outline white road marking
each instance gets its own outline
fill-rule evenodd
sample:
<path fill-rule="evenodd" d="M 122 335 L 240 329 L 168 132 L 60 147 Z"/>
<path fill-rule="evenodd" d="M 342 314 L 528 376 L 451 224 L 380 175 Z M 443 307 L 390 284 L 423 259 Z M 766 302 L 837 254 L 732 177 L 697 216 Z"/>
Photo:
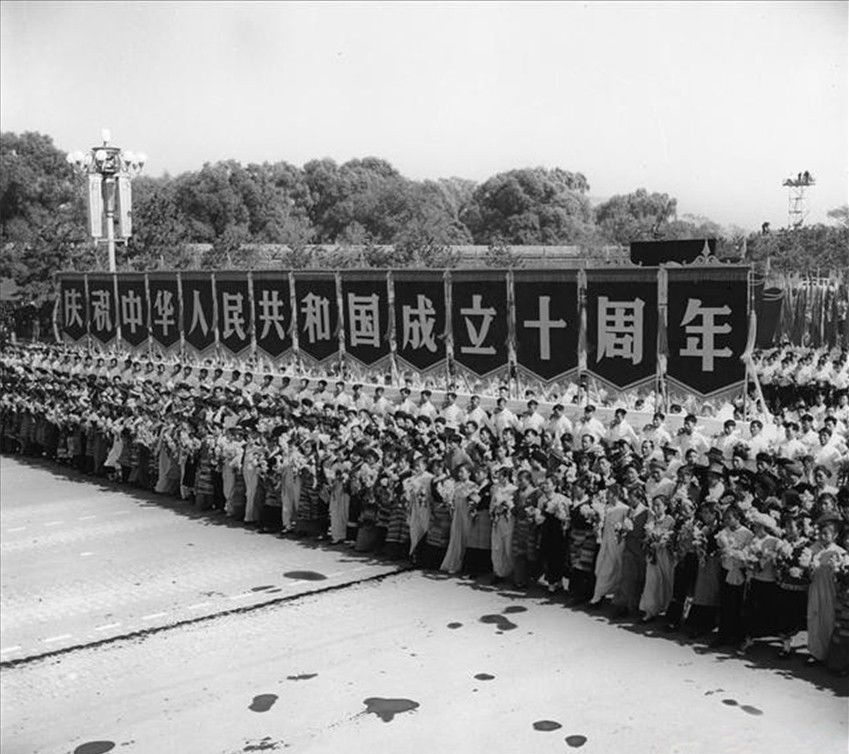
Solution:
<path fill-rule="evenodd" d="M 84 552 L 80 554 L 80 557 L 85 557 L 90 556 L 94 554 L 93 552 Z"/>
<path fill-rule="evenodd" d="M 19 650 L 22 648 L 21 647 L 17 645 L 15 646 L 8 647 L 6 648 L 0 649 L 0 654 L 2 654 L 14 652 Z"/>
<path fill-rule="evenodd" d="M 142 620 L 151 620 L 162 617 L 166 616 L 168 614 L 165 612 L 156 613 L 147 615 L 141 617 Z"/>
<path fill-rule="evenodd" d="M 186 610 L 187 609 L 192 610 L 196 609 L 200 609 L 209 605 L 209 602 L 200 602 L 202 603 L 198 603 L 191 605 L 187 606 Z"/>
<path fill-rule="evenodd" d="M 63 523 L 63 521 L 59 520 L 61 521 L 55 521 L 46 523 L 45 526 L 55 526 L 59 525 Z"/>
<path fill-rule="evenodd" d="M 89 515 L 87 516 L 79 517 L 78 520 L 88 520 L 93 519 L 97 517 L 96 515 Z"/>
<path fill-rule="evenodd" d="M 253 593 L 247 592 L 243 593 L 241 593 L 236 595 L 232 595 L 230 598 L 236 600 L 234 599 L 239 599 L 247 597 L 253 596 Z"/>
<path fill-rule="evenodd" d="M 51 643 L 61 641 L 72 638 L 72 634 L 67 634 L 58 636 L 52 637 L 42 640 L 46 643 Z"/>
<path fill-rule="evenodd" d="M 21 531 L 25 530 L 27 527 L 23 526 L 24 527 L 18 527 L 7 529 L 7 533 L 9 533 Z"/>
<path fill-rule="evenodd" d="M 112 623 L 99 626 L 94 628 L 95 631 L 103 631 L 118 627 L 122 624 L 119 622 Z"/>

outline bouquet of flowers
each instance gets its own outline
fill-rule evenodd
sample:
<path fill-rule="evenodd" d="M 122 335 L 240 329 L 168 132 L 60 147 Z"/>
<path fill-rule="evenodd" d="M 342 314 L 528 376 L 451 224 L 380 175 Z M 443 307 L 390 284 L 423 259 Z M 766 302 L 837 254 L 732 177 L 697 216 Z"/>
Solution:
<path fill-rule="evenodd" d="M 776 554 L 775 550 L 766 547 L 767 539 L 754 537 L 749 543 L 744 550 L 745 562 L 745 567 L 750 576 L 756 572 L 762 570 L 769 564 L 774 562 Z"/>
<path fill-rule="evenodd" d="M 673 538 L 673 529 L 663 525 L 664 521 L 651 516 L 646 523 L 645 532 L 645 538 L 643 542 L 643 546 L 646 550 L 649 562 L 656 563 L 658 554 L 661 550 L 669 549 Z"/>
<path fill-rule="evenodd" d="M 560 495 L 556 494 L 550 498 L 544 499 L 541 503 L 541 507 L 543 514 L 556 519 L 565 527 L 569 521 L 569 503 L 567 499 Z"/>
<path fill-rule="evenodd" d="M 634 523 L 633 519 L 629 513 L 622 521 L 615 524 L 614 529 L 617 537 L 617 541 L 621 543 L 629 533 L 634 530 Z"/>
<path fill-rule="evenodd" d="M 849 553 L 845 552 L 833 563 L 834 574 L 835 580 L 838 590 L 845 591 L 849 590 Z"/>
<path fill-rule="evenodd" d="M 498 485 L 493 487 L 492 496 L 490 506 L 490 513 L 494 524 L 498 518 L 508 519 L 512 513 L 513 505 L 513 495 L 515 488 L 513 485 L 509 484 L 503 487 Z"/>
<path fill-rule="evenodd" d="M 699 564 L 703 566 L 706 562 L 708 558 L 716 553 L 718 549 L 718 544 L 715 536 L 715 532 L 712 526 L 694 522 L 692 530 L 692 545 L 698 559 Z"/>
<path fill-rule="evenodd" d="M 790 542 L 786 540 L 780 540 L 776 549 L 775 560 L 776 571 L 780 582 L 792 581 L 805 583 L 808 578 L 808 570 L 811 563 L 812 555 L 809 539 L 801 538 L 795 542 Z"/>

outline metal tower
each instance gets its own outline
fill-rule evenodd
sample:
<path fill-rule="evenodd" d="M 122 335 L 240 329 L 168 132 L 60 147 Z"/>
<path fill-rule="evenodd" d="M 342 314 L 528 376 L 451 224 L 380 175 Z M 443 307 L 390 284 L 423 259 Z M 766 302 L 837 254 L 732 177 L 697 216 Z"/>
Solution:
<path fill-rule="evenodd" d="M 782 185 L 788 188 L 788 226 L 795 229 L 801 227 L 809 212 L 807 204 L 806 192 L 809 187 L 815 185 L 815 179 L 807 170 L 797 174 L 796 178 L 791 177 L 785 180 Z"/>

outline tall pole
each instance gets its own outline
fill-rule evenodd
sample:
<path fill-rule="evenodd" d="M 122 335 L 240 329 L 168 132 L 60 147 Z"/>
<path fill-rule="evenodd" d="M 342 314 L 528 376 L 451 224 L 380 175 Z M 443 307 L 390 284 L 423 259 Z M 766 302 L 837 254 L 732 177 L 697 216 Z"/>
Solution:
<path fill-rule="evenodd" d="M 106 222 L 107 245 L 108 255 L 108 266 L 110 272 L 116 272 L 116 254 L 114 230 L 115 196 L 116 182 L 114 177 L 108 175 L 103 182 L 103 191 Z"/>

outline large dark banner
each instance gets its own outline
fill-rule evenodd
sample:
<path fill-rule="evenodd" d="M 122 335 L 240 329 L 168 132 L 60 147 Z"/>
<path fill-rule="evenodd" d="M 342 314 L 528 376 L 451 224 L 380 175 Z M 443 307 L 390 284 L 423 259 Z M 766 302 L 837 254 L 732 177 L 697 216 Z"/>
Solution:
<path fill-rule="evenodd" d="M 148 274 L 148 283 L 150 307 L 150 333 L 153 344 L 157 345 L 161 351 L 167 353 L 178 349 L 180 345 L 180 325 L 181 321 L 179 285 L 176 273 L 160 272 L 152 272 Z"/>
<path fill-rule="evenodd" d="M 251 348 L 252 316 L 248 272 L 217 272 L 215 278 L 215 289 L 217 300 L 217 320 L 219 344 L 235 356 L 241 356 Z"/>
<path fill-rule="evenodd" d="M 118 276 L 118 315 L 122 341 L 135 351 L 141 350 L 147 346 L 149 336 L 147 291 L 144 273 L 127 273 Z"/>
<path fill-rule="evenodd" d="M 292 334 L 293 316 L 289 273 L 276 271 L 253 271 L 252 275 L 254 310 L 255 341 L 258 350 L 273 359 L 278 359 L 287 353 L 292 347 Z"/>
<path fill-rule="evenodd" d="M 182 328 L 186 350 L 198 356 L 206 355 L 215 348 L 216 316 L 212 277 L 210 273 L 180 272 L 182 291 Z"/>
<path fill-rule="evenodd" d="M 567 378 L 576 372 L 578 367 L 578 346 L 580 323 L 577 271 L 548 271 L 518 270 L 514 273 L 514 295 L 517 363 L 520 368 L 529 372 L 531 376 L 546 382 Z"/>
<path fill-rule="evenodd" d="M 657 334 L 658 328 L 657 269 L 615 268 L 586 271 L 587 359 L 587 373 L 615 389 L 623 391 L 650 383 L 655 379 L 657 368 Z"/>
<path fill-rule="evenodd" d="M 387 273 L 372 271 L 344 271 L 341 278 L 345 347 L 346 356 L 365 366 L 378 367 L 385 365 L 389 359 L 390 350 L 389 333 L 390 327 Z"/>
<path fill-rule="evenodd" d="M 115 293 L 115 280 L 112 274 L 100 274 L 92 273 L 87 276 L 88 283 L 89 325 L 89 331 L 94 340 L 103 346 L 111 344 L 117 336 L 117 323 Z"/>
<path fill-rule="evenodd" d="M 299 351 L 320 365 L 339 353 L 339 317 L 335 274 L 331 272 L 295 272 L 295 289 Z"/>
<path fill-rule="evenodd" d="M 424 374 L 442 367 L 446 360 L 445 334 L 446 328 L 446 305 L 444 272 L 435 270 L 399 270 L 392 273 L 394 301 L 396 357 L 401 368 L 411 368 Z"/>
<path fill-rule="evenodd" d="M 709 255 L 715 255 L 716 239 L 683 239 L 681 240 L 637 241 L 630 243 L 630 258 L 633 263 L 643 266 L 655 266 L 666 263 L 673 262 L 681 264 L 689 264 L 705 253 L 705 244 L 707 244 Z"/>
<path fill-rule="evenodd" d="M 488 376 L 508 367 L 508 308 L 506 271 L 451 271 L 451 307 L 454 362 L 479 377 Z"/>
<path fill-rule="evenodd" d="M 745 380 L 745 366 L 741 360 L 747 344 L 748 332 L 748 267 L 734 267 L 725 268 L 669 268 L 668 273 L 668 298 L 667 337 L 668 347 L 667 378 L 669 382 L 706 397 L 737 387 Z"/>
<path fill-rule="evenodd" d="M 64 276 L 60 278 L 59 293 L 60 298 L 59 307 L 59 315 L 63 337 L 66 342 L 77 343 L 87 335 L 87 306 L 86 285 L 84 275 L 78 276 Z"/>

